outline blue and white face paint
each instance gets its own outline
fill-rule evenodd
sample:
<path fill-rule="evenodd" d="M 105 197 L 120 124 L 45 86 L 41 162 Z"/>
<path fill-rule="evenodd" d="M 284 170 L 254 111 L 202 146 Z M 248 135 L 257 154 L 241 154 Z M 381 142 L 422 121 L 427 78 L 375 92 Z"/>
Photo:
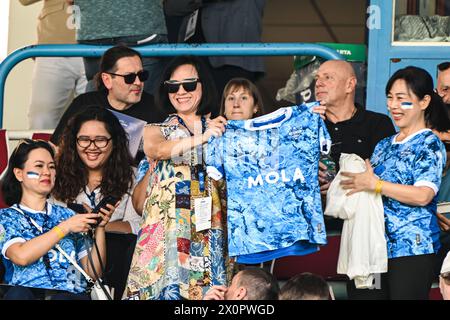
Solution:
<path fill-rule="evenodd" d="M 400 107 L 401 107 L 402 110 L 412 110 L 413 108 L 414 107 L 412 102 L 402 102 Z"/>
<path fill-rule="evenodd" d="M 28 171 L 26 174 L 29 179 L 39 179 L 40 175 L 41 174 L 32 171 Z"/>

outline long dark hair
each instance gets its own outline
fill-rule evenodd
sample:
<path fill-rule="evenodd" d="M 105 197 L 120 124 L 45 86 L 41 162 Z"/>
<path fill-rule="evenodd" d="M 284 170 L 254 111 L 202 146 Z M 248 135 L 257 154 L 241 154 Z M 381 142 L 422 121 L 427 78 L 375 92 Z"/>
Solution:
<path fill-rule="evenodd" d="M 402 79 L 406 82 L 407 87 L 421 100 L 427 95 L 429 95 L 431 99 L 429 105 L 425 110 L 425 122 L 427 127 L 442 132 L 450 130 L 450 119 L 447 112 L 446 107 L 442 99 L 433 89 L 433 80 L 430 74 L 424 69 L 413 66 L 409 66 L 395 72 L 391 77 L 388 82 L 385 89 L 386 95 L 388 95 L 395 81 Z"/>
<path fill-rule="evenodd" d="M 33 150 L 41 148 L 47 150 L 50 154 L 53 159 L 54 157 L 54 152 L 51 146 L 45 141 L 28 139 L 22 139 L 14 150 L 12 154 L 9 159 L 9 163 L 4 177 L 1 182 L 1 188 L 3 195 L 4 200 L 6 204 L 10 206 L 14 204 L 19 203 L 22 197 L 23 192 L 21 183 L 17 179 L 13 171 L 16 167 L 17 168 L 23 169 L 25 164 L 29 157 L 29 153 Z"/>
<path fill-rule="evenodd" d="M 176 113 L 177 111 L 170 102 L 167 90 L 164 83 L 167 80 L 169 80 L 174 71 L 181 65 L 192 65 L 196 70 L 202 86 L 202 95 L 200 103 L 196 112 L 197 115 L 205 115 L 215 110 L 217 102 L 217 90 L 211 75 L 205 63 L 200 58 L 193 56 L 177 56 L 171 60 L 163 71 L 158 90 L 155 100 L 158 107 L 166 113 Z"/>
<path fill-rule="evenodd" d="M 54 197 L 59 200 L 65 202 L 72 202 L 85 187 L 88 183 L 88 170 L 82 161 L 77 151 L 77 135 L 81 127 L 85 122 L 93 120 L 102 122 L 112 139 L 112 151 L 109 157 L 104 164 L 102 170 L 102 180 L 100 186 L 100 191 L 103 196 L 110 195 L 117 198 L 122 198 L 128 191 L 132 184 L 133 172 L 131 165 L 133 160 L 128 149 L 128 138 L 126 133 L 119 121 L 110 111 L 102 107 L 95 106 L 91 106 L 83 111 L 75 115 L 69 122 L 63 133 L 61 141 L 60 150 L 56 160 L 56 164 L 58 172 L 53 193 Z"/>
<path fill-rule="evenodd" d="M 101 58 L 100 62 L 99 71 L 95 76 L 95 81 L 98 91 L 107 90 L 103 82 L 101 75 L 102 73 L 113 72 L 113 73 L 117 71 L 117 61 L 122 58 L 127 57 L 131 57 L 138 56 L 142 62 L 142 57 L 140 53 L 133 49 L 123 45 L 117 45 L 105 51 L 105 52 Z"/>

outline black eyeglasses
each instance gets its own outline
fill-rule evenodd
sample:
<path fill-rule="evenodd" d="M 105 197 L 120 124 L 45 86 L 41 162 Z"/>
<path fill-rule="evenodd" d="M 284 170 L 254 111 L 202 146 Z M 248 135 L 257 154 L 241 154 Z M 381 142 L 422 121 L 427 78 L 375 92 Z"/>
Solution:
<path fill-rule="evenodd" d="M 136 81 L 135 80 L 137 76 L 141 82 L 143 82 L 147 80 L 149 76 L 149 75 L 148 71 L 144 70 L 145 71 L 140 71 L 136 73 L 132 73 L 124 75 L 109 72 L 105 72 L 111 75 L 113 75 L 123 77 L 126 84 L 132 84 Z"/>
<path fill-rule="evenodd" d="M 82 148 L 89 148 L 93 142 L 97 148 L 104 148 L 108 145 L 110 140 L 112 140 L 112 138 L 102 137 L 97 137 L 94 139 L 90 139 L 89 137 L 83 136 L 81 136 L 77 138 L 77 144 Z"/>
<path fill-rule="evenodd" d="M 179 90 L 181 84 L 186 92 L 190 92 L 195 91 L 197 87 L 197 83 L 201 80 L 197 78 L 188 78 L 190 79 L 185 79 L 181 81 L 173 80 L 167 80 L 163 83 L 167 89 L 168 93 L 177 93 Z"/>

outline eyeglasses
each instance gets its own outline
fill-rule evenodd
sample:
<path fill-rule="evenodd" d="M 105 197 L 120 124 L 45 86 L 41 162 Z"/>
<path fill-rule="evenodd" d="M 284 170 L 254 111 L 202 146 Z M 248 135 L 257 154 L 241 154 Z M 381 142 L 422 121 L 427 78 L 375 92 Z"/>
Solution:
<path fill-rule="evenodd" d="M 95 139 L 91 139 L 85 136 L 81 136 L 76 139 L 78 145 L 82 148 L 89 148 L 93 142 L 95 147 L 100 148 L 104 148 L 108 145 L 110 140 L 112 140 L 112 138 L 102 137 L 96 137 Z"/>
<path fill-rule="evenodd" d="M 136 73 L 132 73 L 124 75 L 109 72 L 105 72 L 108 74 L 123 77 L 126 84 L 132 84 L 136 81 L 135 80 L 137 76 L 141 82 L 143 82 L 147 80 L 149 76 L 149 75 L 148 71 L 144 70 Z"/>
<path fill-rule="evenodd" d="M 196 78 L 189 78 L 181 81 L 173 80 L 167 80 L 163 83 L 167 89 L 168 93 L 177 93 L 179 90 L 181 84 L 186 92 L 191 92 L 196 90 L 198 81 L 199 82 L 201 82 L 200 79 Z"/>

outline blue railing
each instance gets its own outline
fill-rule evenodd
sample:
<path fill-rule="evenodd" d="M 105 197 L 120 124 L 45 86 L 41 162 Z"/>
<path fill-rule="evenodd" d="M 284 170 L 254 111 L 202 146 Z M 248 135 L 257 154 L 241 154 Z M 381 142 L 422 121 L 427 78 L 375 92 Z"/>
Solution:
<path fill-rule="evenodd" d="M 319 56 L 327 60 L 334 59 L 343 59 L 343 57 L 335 51 L 322 45 L 299 43 L 231 43 L 229 44 L 201 44 L 197 45 L 177 44 L 165 44 L 141 46 L 133 48 L 141 53 L 144 57 L 155 56 L 171 56 L 186 55 L 209 56 L 283 56 L 304 55 Z M 0 65 L 0 129 L 3 125 L 4 91 L 7 77 L 12 68 L 20 62 L 26 59 L 34 57 L 100 57 L 111 46 L 80 45 L 76 44 L 71 45 L 38 45 L 25 47 L 17 50 L 10 54 Z"/>

